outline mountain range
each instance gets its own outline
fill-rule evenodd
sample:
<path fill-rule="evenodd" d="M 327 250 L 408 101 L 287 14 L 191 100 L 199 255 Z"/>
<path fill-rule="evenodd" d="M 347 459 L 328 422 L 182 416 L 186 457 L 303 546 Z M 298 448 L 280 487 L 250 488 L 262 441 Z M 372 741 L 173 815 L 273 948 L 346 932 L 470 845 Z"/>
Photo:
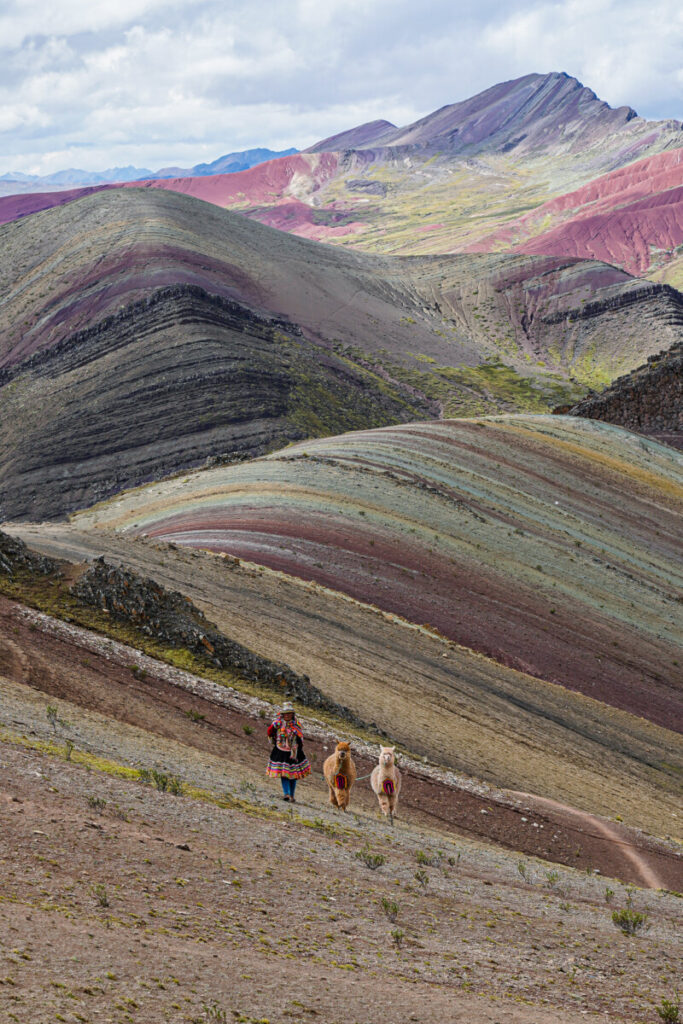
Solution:
<path fill-rule="evenodd" d="M 16 172 L 8 172 L 0 176 L 0 195 L 18 194 L 43 190 L 63 189 L 108 183 L 123 183 L 150 179 L 169 178 L 183 176 L 201 176 L 239 172 L 266 161 L 294 154 L 297 150 L 292 148 L 276 152 L 266 148 L 256 148 L 248 150 L 226 154 L 209 163 L 203 162 L 189 168 L 165 167 L 157 171 L 131 166 L 109 168 L 103 171 L 93 172 L 72 168 L 41 176 Z"/>
<path fill-rule="evenodd" d="M 676 286 L 683 285 L 683 132 L 680 120 L 646 121 L 628 107 L 613 109 L 575 79 L 563 73 L 532 74 L 493 87 L 468 100 L 443 107 L 411 125 L 399 128 L 384 120 L 370 122 L 322 140 L 303 153 L 267 160 L 227 175 L 221 160 L 186 171 L 172 167 L 131 185 L 179 191 L 237 211 L 279 229 L 306 237 L 384 254 L 425 254 L 468 251 L 518 251 L 606 260 L 634 273 Z M 0 222 L 71 199 L 79 190 L 56 198 L 47 195 L 0 200 Z"/>
<path fill-rule="evenodd" d="M 58 517 L 128 486 L 215 459 L 250 458 L 297 439 L 417 419 L 518 410 L 541 412 L 578 401 L 588 390 L 634 369 L 649 355 L 680 338 L 683 298 L 675 289 L 641 280 L 597 261 L 508 254 L 397 258 L 337 249 L 292 236 L 172 190 L 105 189 L 0 228 L 3 260 L 0 266 L 0 446 L 1 518 Z"/>

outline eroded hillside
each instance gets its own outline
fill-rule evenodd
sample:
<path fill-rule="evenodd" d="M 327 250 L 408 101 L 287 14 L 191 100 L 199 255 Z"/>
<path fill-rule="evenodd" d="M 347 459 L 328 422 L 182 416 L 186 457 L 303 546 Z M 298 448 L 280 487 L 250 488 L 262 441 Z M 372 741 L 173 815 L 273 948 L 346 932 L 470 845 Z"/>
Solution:
<path fill-rule="evenodd" d="M 54 518 L 132 485 L 215 460 L 228 462 L 260 454 L 299 439 L 417 419 L 518 410 L 541 412 L 560 404 L 573 404 L 590 385 L 603 384 L 638 365 L 650 352 L 678 336 L 682 299 L 673 289 L 639 281 L 606 264 L 546 257 L 483 255 L 396 259 L 373 257 L 306 242 L 184 196 L 164 192 L 108 190 L 0 228 L 2 304 L 0 311 L 0 469 L 2 518 Z"/>

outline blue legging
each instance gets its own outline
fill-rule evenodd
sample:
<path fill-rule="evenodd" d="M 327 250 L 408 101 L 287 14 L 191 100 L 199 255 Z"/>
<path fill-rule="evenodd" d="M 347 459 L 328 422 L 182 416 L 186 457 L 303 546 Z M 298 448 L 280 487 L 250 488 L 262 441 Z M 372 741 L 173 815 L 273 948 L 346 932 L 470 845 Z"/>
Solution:
<path fill-rule="evenodd" d="M 294 797 L 297 779 L 291 779 L 281 776 L 281 782 L 284 796 Z"/>

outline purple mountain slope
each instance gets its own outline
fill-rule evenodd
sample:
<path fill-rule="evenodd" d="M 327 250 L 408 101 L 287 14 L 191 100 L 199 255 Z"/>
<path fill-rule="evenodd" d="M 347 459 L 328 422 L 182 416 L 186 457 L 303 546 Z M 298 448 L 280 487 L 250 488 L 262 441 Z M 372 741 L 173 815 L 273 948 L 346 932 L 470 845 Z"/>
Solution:
<path fill-rule="evenodd" d="M 331 152 L 348 149 L 359 149 L 374 146 L 389 144 L 386 140 L 398 131 L 397 127 L 388 121 L 380 119 L 365 123 L 355 128 L 337 134 L 322 140 L 303 152 Z"/>
<path fill-rule="evenodd" d="M 415 147 L 450 155 L 489 151 L 531 150 L 561 144 L 564 150 L 574 151 L 616 132 L 639 115 L 630 107 L 612 108 L 579 82 L 565 73 L 552 72 L 548 74 L 531 74 L 515 80 L 498 84 L 467 100 L 445 106 L 408 126 L 365 138 L 367 125 L 340 134 L 311 147 L 311 151 L 335 148 Z M 669 128 L 679 126 L 678 122 L 667 122 Z"/>

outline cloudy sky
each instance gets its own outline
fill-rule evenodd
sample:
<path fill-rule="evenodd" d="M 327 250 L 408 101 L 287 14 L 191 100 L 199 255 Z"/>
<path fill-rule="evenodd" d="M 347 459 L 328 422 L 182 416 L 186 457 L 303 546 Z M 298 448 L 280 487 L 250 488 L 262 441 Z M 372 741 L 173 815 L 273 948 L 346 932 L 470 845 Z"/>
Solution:
<path fill-rule="evenodd" d="M 332 133 L 380 116 L 402 125 L 442 105 L 465 98 L 497 82 L 532 72 L 567 71 L 613 105 L 629 104 L 645 117 L 683 119 L 683 4 L 678 0 L 437 0 L 207 0 L 0 0 L 0 173 L 15 170 L 41 174 L 72 166 L 93 170 L 132 164 L 154 169 L 167 164 L 190 165 L 228 152 L 257 146 L 302 148 Z"/>

